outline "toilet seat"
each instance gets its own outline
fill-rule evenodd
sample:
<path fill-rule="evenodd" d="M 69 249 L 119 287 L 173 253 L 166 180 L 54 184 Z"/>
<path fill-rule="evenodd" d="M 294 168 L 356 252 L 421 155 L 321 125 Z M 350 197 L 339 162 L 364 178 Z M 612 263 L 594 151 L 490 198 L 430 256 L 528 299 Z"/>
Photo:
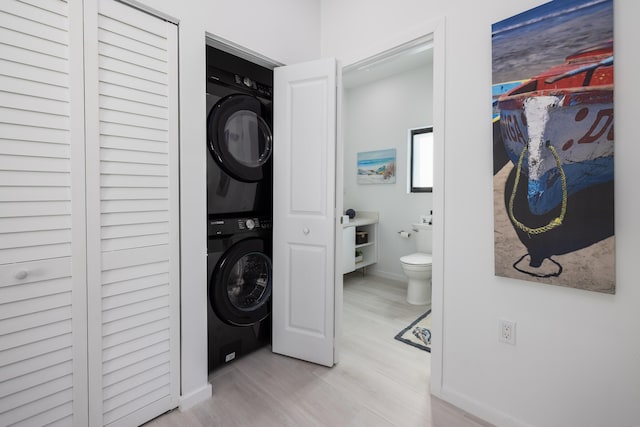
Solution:
<path fill-rule="evenodd" d="M 432 255 L 424 253 L 412 253 L 414 254 L 407 255 L 400 258 L 401 263 L 412 265 L 432 265 Z"/>

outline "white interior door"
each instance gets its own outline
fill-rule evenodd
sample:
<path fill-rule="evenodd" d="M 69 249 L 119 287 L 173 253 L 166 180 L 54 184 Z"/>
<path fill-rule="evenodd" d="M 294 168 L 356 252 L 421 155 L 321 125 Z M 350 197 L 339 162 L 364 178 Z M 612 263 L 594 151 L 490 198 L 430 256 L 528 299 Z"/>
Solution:
<path fill-rule="evenodd" d="M 0 425 L 87 425 L 85 212 L 84 203 L 84 132 L 82 66 L 82 3 L 55 0 L 1 0 L 0 5 L 0 200 Z"/>
<path fill-rule="evenodd" d="M 85 2 L 85 53 L 87 142 L 87 177 L 89 356 L 89 407 L 90 425 L 138 425 L 177 406 L 179 393 L 179 266 L 178 193 L 177 26 L 145 12 L 113 0 L 101 0 L 97 3 Z"/>
<path fill-rule="evenodd" d="M 278 353 L 331 367 L 336 362 L 335 351 L 336 312 L 335 307 L 335 271 L 336 201 L 335 197 L 336 165 L 336 77 L 337 67 L 335 59 L 325 59 L 306 63 L 276 68 L 274 72 L 274 176 L 273 265 L 273 351 Z"/>

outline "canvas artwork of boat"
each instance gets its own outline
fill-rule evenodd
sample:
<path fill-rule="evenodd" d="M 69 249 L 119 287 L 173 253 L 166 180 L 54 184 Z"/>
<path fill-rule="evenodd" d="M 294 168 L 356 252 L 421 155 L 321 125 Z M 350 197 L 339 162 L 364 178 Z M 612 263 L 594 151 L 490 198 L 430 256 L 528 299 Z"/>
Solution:
<path fill-rule="evenodd" d="M 499 276 L 607 293 L 615 293 L 614 154 L 614 77 L 613 0 L 554 0 L 492 24 L 492 73 L 494 209 L 494 273 Z"/>
<path fill-rule="evenodd" d="M 504 94 L 498 100 L 501 133 L 507 154 L 522 175 L 521 180 L 526 179 L 527 198 L 530 211 L 535 214 L 544 214 L 565 202 L 569 196 L 587 187 L 613 179 L 614 130 L 613 103 L 613 43 L 609 41 L 601 45 L 588 48 L 567 57 L 565 62 L 534 77 Z"/>

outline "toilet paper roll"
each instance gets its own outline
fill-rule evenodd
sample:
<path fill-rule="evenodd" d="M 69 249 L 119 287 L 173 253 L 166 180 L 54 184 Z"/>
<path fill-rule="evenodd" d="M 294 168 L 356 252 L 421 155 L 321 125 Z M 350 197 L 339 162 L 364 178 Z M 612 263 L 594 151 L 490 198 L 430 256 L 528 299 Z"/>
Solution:
<path fill-rule="evenodd" d="M 406 239 L 410 238 L 411 234 L 410 232 L 402 231 L 399 232 L 401 238 L 406 238 Z"/>

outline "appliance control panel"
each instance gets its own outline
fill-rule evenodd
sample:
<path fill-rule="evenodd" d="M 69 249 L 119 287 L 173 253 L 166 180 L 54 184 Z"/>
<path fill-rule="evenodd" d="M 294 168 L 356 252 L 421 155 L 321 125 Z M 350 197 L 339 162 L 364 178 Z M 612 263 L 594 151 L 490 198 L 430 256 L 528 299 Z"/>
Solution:
<path fill-rule="evenodd" d="M 256 230 L 271 230 L 272 226 L 272 218 L 256 217 L 246 217 L 244 218 L 216 219 L 209 220 L 208 229 L 208 235 L 210 236 L 236 234 L 244 232 L 248 232 Z"/>
<path fill-rule="evenodd" d="M 209 67 L 207 81 L 213 84 L 220 85 L 232 88 L 235 90 L 261 97 L 271 100 L 273 96 L 273 90 L 271 86 L 262 83 L 247 76 L 237 74 L 213 67 Z"/>
<path fill-rule="evenodd" d="M 261 95 L 270 99 L 272 98 L 272 88 L 268 86 L 255 81 L 245 76 L 240 76 L 236 74 L 234 77 L 235 84 L 239 86 L 244 86 L 257 92 Z"/>

